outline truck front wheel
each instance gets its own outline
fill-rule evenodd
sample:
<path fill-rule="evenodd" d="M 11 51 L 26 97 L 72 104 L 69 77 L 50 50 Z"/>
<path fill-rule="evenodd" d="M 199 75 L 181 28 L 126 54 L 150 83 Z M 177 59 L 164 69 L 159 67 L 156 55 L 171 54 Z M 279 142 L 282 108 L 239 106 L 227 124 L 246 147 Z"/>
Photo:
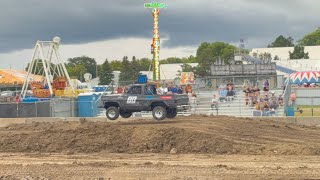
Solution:
<path fill-rule="evenodd" d="M 116 107 L 112 106 L 108 108 L 107 107 L 106 114 L 107 118 L 110 120 L 116 120 L 119 116 L 120 112 L 119 114 L 119 109 Z"/>
<path fill-rule="evenodd" d="M 166 117 L 171 119 L 176 117 L 177 115 L 177 109 L 175 108 L 171 108 L 167 110 L 167 116 Z"/>
<path fill-rule="evenodd" d="M 157 106 L 153 109 L 152 114 L 155 120 L 161 120 L 165 119 L 167 115 L 167 111 L 166 111 L 165 107 L 161 106 Z"/>

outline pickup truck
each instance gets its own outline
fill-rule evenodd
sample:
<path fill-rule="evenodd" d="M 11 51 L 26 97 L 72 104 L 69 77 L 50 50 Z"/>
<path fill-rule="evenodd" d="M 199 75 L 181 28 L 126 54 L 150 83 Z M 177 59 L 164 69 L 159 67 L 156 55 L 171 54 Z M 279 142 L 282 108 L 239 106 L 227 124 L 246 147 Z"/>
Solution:
<path fill-rule="evenodd" d="M 120 116 L 123 118 L 127 118 L 131 117 L 133 112 L 152 111 L 152 114 L 155 120 L 162 120 L 166 118 L 175 118 L 177 114 L 177 107 L 184 106 L 188 105 L 189 99 L 187 95 L 177 94 L 165 94 L 156 89 L 155 85 L 151 84 L 136 84 L 132 85 L 126 93 L 120 94 L 102 95 L 101 100 L 103 105 L 106 110 L 106 115 L 108 119 L 112 120 L 116 120 Z"/>

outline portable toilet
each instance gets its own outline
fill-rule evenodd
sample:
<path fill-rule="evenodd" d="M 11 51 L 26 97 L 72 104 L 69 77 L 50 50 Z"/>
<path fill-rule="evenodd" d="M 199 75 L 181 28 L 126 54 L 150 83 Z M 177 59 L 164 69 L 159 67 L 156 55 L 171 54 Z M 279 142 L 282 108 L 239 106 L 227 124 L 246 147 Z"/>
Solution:
<path fill-rule="evenodd" d="M 96 117 L 98 113 L 98 99 L 100 95 L 101 94 L 97 93 L 88 92 L 86 93 L 82 93 L 78 95 L 78 111 L 79 117 Z"/>
<path fill-rule="evenodd" d="M 293 107 L 287 107 L 287 114 L 286 112 L 287 116 L 295 116 L 295 111 Z"/>

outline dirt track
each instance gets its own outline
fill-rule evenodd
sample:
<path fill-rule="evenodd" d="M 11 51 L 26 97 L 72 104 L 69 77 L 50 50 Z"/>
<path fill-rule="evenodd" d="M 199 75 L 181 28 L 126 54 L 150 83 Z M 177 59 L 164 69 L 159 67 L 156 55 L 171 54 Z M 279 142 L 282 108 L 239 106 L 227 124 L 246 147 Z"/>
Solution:
<path fill-rule="evenodd" d="M 158 122 L 151 120 L 129 120 L 125 122 L 110 123 L 106 122 L 80 122 L 36 123 L 24 125 L 14 125 L 0 129 L 0 174 L 0 179 L 19 179 L 26 177 L 37 179 L 97 179 L 101 178 L 109 179 L 212 179 L 212 177 L 227 178 L 255 179 L 260 178 L 320 178 L 320 128 L 297 126 L 266 120 L 257 120 L 246 118 L 219 117 L 191 116 Z M 169 154 L 174 148 L 178 154 Z"/>

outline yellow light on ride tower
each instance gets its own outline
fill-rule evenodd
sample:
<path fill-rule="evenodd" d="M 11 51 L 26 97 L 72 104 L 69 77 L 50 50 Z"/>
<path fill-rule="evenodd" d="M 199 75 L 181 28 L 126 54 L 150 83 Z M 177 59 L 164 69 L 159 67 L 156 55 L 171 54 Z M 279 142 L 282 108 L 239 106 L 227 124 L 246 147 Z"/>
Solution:
<path fill-rule="evenodd" d="M 160 78 L 160 68 L 159 64 L 160 56 L 160 44 L 159 25 L 159 20 L 160 8 L 166 8 L 167 6 L 167 4 L 161 3 L 148 3 L 144 4 L 145 9 L 146 8 L 152 8 L 152 14 L 154 19 L 153 38 L 152 46 L 153 48 L 153 79 L 156 83 L 158 87 L 159 84 Z"/>

